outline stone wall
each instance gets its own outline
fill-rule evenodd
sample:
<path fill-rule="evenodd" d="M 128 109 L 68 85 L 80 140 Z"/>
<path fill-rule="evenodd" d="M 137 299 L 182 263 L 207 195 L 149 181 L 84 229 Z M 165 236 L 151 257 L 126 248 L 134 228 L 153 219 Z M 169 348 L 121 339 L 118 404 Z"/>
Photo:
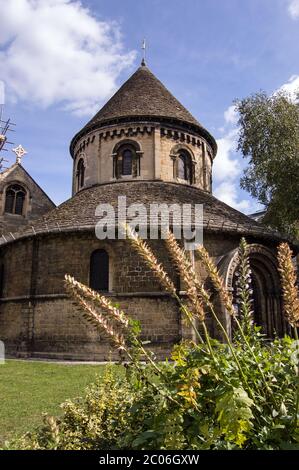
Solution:
<path fill-rule="evenodd" d="M 131 247 L 128 241 L 115 240 L 99 241 L 92 232 L 79 232 L 75 233 L 48 235 L 16 241 L 1 248 L 0 261 L 4 266 L 4 281 L 3 296 L 0 302 L 0 340 L 4 341 L 7 353 L 11 355 L 93 360 L 103 360 L 109 358 L 111 348 L 105 337 L 94 330 L 83 317 L 82 313 L 65 294 L 63 280 L 66 273 L 70 274 L 83 283 L 89 284 L 90 255 L 95 249 L 105 248 L 110 257 L 110 291 L 107 295 L 127 313 L 141 322 L 143 338 L 152 341 L 151 347 L 161 358 L 168 354 L 172 346 L 181 336 L 192 337 L 190 329 L 181 324 L 179 309 L 175 302 L 163 291 L 153 274 Z M 204 243 L 216 263 L 238 246 L 239 237 L 220 234 L 205 233 Z M 170 276 L 179 287 L 179 282 L 164 245 L 160 240 L 148 242 Z M 204 281 L 208 275 L 195 255 L 196 270 Z M 209 327 L 214 336 L 220 336 L 209 317 L 208 320 Z M 224 322 L 228 322 L 223 311 L 218 306 Z M 183 281 L 179 289 L 184 290 Z"/>
<path fill-rule="evenodd" d="M 26 300 L 15 302 L 2 302 L 0 309 L 0 338 L 5 344 L 7 355 L 23 357 L 41 357 L 78 360 L 108 360 L 110 356 L 116 360 L 118 354 L 109 344 L 105 335 L 99 333 L 87 323 L 79 309 L 70 299 L 61 297 L 44 297 L 34 301 Z M 132 317 L 140 321 L 142 328 L 142 339 L 151 341 L 150 348 L 161 358 L 168 354 L 172 345 L 180 338 L 180 324 L 178 307 L 166 296 L 143 296 L 139 297 L 121 296 L 111 296 L 111 300 L 121 305 L 122 309 Z"/>
<path fill-rule="evenodd" d="M 5 267 L 5 274 L 3 294 L 0 304 L 0 339 L 5 341 L 7 353 L 22 356 L 31 355 L 35 356 L 94 360 L 108 358 L 110 348 L 105 338 L 98 334 L 84 319 L 81 313 L 65 295 L 63 284 L 64 274 L 68 273 L 85 284 L 89 284 L 89 264 L 91 252 L 99 248 L 105 248 L 110 255 L 111 273 L 111 292 L 108 294 L 112 301 L 118 303 L 131 316 L 141 321 L 143 338 L 152 341 L 152 347 L 160 357 L 166 354 L 180 335 L 179 309 L 168 295 L 161 291 L 159 284 L 151 272 L 126 241 L 99 242 L 91 232 L 82 234 L 47 236 L 19 241 L 2 249 L 1 261 Z M 158 259 L 164 263 L 170 274 L 176 277 L 165 251 L 158 246 L 158 240 L 151 243 L 154 250 L 158 252 Z"/>
<path fill-rule="evenodd" d="M 113 172 L 113 155 L 116 145 L 123 141 L 134 141 L 140 146 L 140 175 L 134 179 L 173 181 L 180 182 L 186 185 L 186 181 L 181 181 L 174 177 L 172 155 L 175 147 L 185 148 L 190 154 L 194 162 L 195 182 L 194 186 L 211 192 L 212 150 L 205 140 L 194 135 L 163 128 L 158 124 L 146 123 L 114 126 L 91 132 L 80 139 L 75 148 L 73 170 L 73 194 L 77 192 L 76 181 L 76 172 L 79 159 L 83 157 L 85 166 L 85 182 L 84 187 L 88 187 L 98 183 L 106 183 L 114 181 Z M 122 177 L 126 179 L 130 181 L 133 177 Z"/>
<path fill-rule="evenodd" d="M 0 261 L 3 266 L 4 273 L 2 283 L 2 298 L 16 298 L 30 295 L 31 291 L 31 286 L 33 242 L 28 240 L 18 242 L 17 246 L 12 245 L 8 245 L 1 253 Z"/>
<path fill-rule="evenodd" d="M 89 266 L 90 256 L 94 249 L 105 248 L 110 256 L 111 291 L 109 295 L 112 301 L 117 303 L 131 316 L 141 321 L 143 337 L 152 342 L 151 348 L 161 357 L 169 352 L 173 343 L 177 341 L 182 333 L 179 310 L 174 301 L 164 292 L 150 270 L 135 252 L 127 241 L 108 241 L 102 242 L 96 239 L 93 233 L 83 233 L 51 235 L 20 241 L 2 248 L 1 261 L 5 267 L 5 275 L 3 295 L 0 305 L 0 339 L 4 341 L 9 354 L 78 359 L 106 359 L 109 355 L 110 348 L 105 338 L 97 333 L 87 324 L 79 310 L 65 295 L 63 284 L 64 274 L 68 273 L 85 284 L 89 284 Z M 162 241 L 150 241 L 151 247 L 174 281 L 178 286 L 178 277 L 170 261 Z M 190 336 L 186 327 L 183 336 Z"/>

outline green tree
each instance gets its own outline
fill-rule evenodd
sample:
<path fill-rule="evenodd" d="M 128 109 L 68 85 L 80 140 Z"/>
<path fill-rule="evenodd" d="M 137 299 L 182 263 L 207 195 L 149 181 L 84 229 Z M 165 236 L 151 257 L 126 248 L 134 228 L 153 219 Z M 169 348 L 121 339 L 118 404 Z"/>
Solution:
<path fill-rule="evenodd" d="M 264 222 L 280 230 L 291 233 L 298 232 L 299 212 L 299 106 L 284 91 L 269 96 L 264 92 L 259 92 L 241 100 L 236 101 L 236 109 L 239 114 L 239 133 L 238 148 L 249 161 L 248 165 L 241 180 L 241 187 L 246 190 L 262 204 L 267 210 Z"/>

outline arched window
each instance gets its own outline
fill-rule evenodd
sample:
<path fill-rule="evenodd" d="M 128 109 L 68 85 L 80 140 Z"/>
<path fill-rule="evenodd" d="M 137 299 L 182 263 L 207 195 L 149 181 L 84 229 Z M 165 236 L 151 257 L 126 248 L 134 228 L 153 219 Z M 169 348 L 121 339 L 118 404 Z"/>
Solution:
<path fill-rule="evenodd" d="M 85 167 L 83 158 L 80 158 L 77 165 L 77 170 L 76 174 L 77 180 L 77 188 L 78 190 L 82 188 L 84 186 L 85 172 Z"/>
<path fill-rule="evenodd" d="M 137 144 L 136 147 L 132 144 L 131 143 L 120 145 L 114 155 L 113 176 L 115 178 L 119 178 L 123 177 L 130 176 L 136 177 L 140 175 L 140 160 L 139 153 L 137 150 Z"/>
<path fill-rule="evenodd" d="M 281 295 L 279 274 L 277 268 L 275 258 L 269 257 L 266 251 L 264 255 L 258 252 L 251 251 L 249 259 L 251 274 L 250 278 L 252 293 L 251 295 L 253 320 L 255 324 L 261 327 L 262 331 L 269 338 L 273 338 L 277 333 L 280 337 L 285 333 L 287 326 L 284 321 L 284 317 L 281 308 L 281 302 L 280 295 Z M 239 308 L 240 296 L 238 293 L 239 286 L 238 265 L 237 263 L 235 269 L 232 279 L 232 289 L 234 305 L 237 313 L 240 313 Z"/>
<path fill-rule="evenodd" d="M 91 255 L 90 262 L 90 286 L 93 290 L 98 291 L 109 291 L 109 256 L 107 252 L 103 249 L 99 249 L 94 251 Z"/>
<path fill-rule="evenodd" d="M 24 209 L 24 205 L 26 194 L 26 190 L 21 186 L 17 184 L 16 184 L 9 186 L 6 191 L 5 208 L 5 213 L 7 213 L 19 215 L 23 215 Z"/>
<path fill-rule="evenodd" d="M 192 161 L 190 155 L 185 151 L 183 150 L 179 152 L 177 159 L 177 178 L 184 180 L 192 184 L 193 177 L 192 176 Z"/>

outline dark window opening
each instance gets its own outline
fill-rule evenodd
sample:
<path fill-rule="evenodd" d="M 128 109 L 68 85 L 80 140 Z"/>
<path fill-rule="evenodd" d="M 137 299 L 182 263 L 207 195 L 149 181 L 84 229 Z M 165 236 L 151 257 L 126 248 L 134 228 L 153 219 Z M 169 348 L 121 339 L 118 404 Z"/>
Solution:
<path fill-rule="evenodd" d="M 122 155 L 122 175 L 132 175 L 132 162 L 133 158 L 132 151 L 129 149 L 125 149 Z"/>
<path fill-rule="evenodd" d="M 16 195 L 15 209 L 15 213 L 19 215 L 22 215 L 23 211 L 23 207 L 25 198 L 25 194 L 22 192 L 18 192 Z"/>
<path fill-rule="evenodd" d="M 120 146 L 117 152 L 114 157 L 113 164 L 113 178 L 120 178 L 124 176 L 131 176 L 136 177 L 140 175 L 140 158 L 134 146 L 130 144 L 125 144 Z"/>
<path fill-rule="evenodd" d="M 178 159 L 178 178 L 183 179 L 185 179 L 185 159 L 184 155 L 180 155 Z"/>
<path fill-rule="evenodd" d="M 82 188 L 84 186 L 85 172 L 85 167 L 83 158 L 81 158 L 78 163 L 77 168 L 76 177 L 77 175 L 77 188 L 78 190 Z"/>
<path fill-rule="evenodd" d="M 11 185 L 13 186 L 8 187 L 6 192 L 5 209 L 5 213 L 15 214 L 18 215 L 23 215 L 24 209 L 24 204 L 26 195 L 26 191 L 25 190 L 22 186 L 18 185 Z"/>
<path fill-rule="evenodd" d="M 187 181 L 192 184 L 193 176 L 192 165 L 192 161 L 190 155 L 186 152 L 182 152 L 178 155 L 177 162 L 177 176 L 179 179 Z"/>
<path fill-rule="evenodd" d="M 91 255 L 90 262 L 90 286 L 93 290 L 98 291 L 109 291 L 109 256 L 107 252 L 103 249 L 99 249 L 94 251 Z"/>
<path fill-rule="evenodd" d="M 10 190 L 6 192 L 6 197 L 5 212 L 9 213 L 13 213 L 13 209 L 14 205 L 15 195 L 14 191 L 10 191 Z"/>

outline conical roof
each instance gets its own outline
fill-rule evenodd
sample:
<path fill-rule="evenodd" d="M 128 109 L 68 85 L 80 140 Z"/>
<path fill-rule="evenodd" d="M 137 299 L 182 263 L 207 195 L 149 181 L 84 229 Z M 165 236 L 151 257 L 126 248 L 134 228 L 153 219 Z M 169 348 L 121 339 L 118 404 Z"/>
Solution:
<path fill-rule="evenodd" d="M 101 109 L 72 140 L 71 151 L 77 139 L 83 134 L 91 129 L 115 122 L 126 121 L 130 118 L 156 118 L 158 121 L 162 119 L 170 120 L 172 124 L 180 122 L 185 124 L 205 137 L 216 151 L 216 143 L 214 139 L 192 115 L 167 89 L 150 70 L 146 65 L 141 65 L 137 70 L 121 87 Z"/>

